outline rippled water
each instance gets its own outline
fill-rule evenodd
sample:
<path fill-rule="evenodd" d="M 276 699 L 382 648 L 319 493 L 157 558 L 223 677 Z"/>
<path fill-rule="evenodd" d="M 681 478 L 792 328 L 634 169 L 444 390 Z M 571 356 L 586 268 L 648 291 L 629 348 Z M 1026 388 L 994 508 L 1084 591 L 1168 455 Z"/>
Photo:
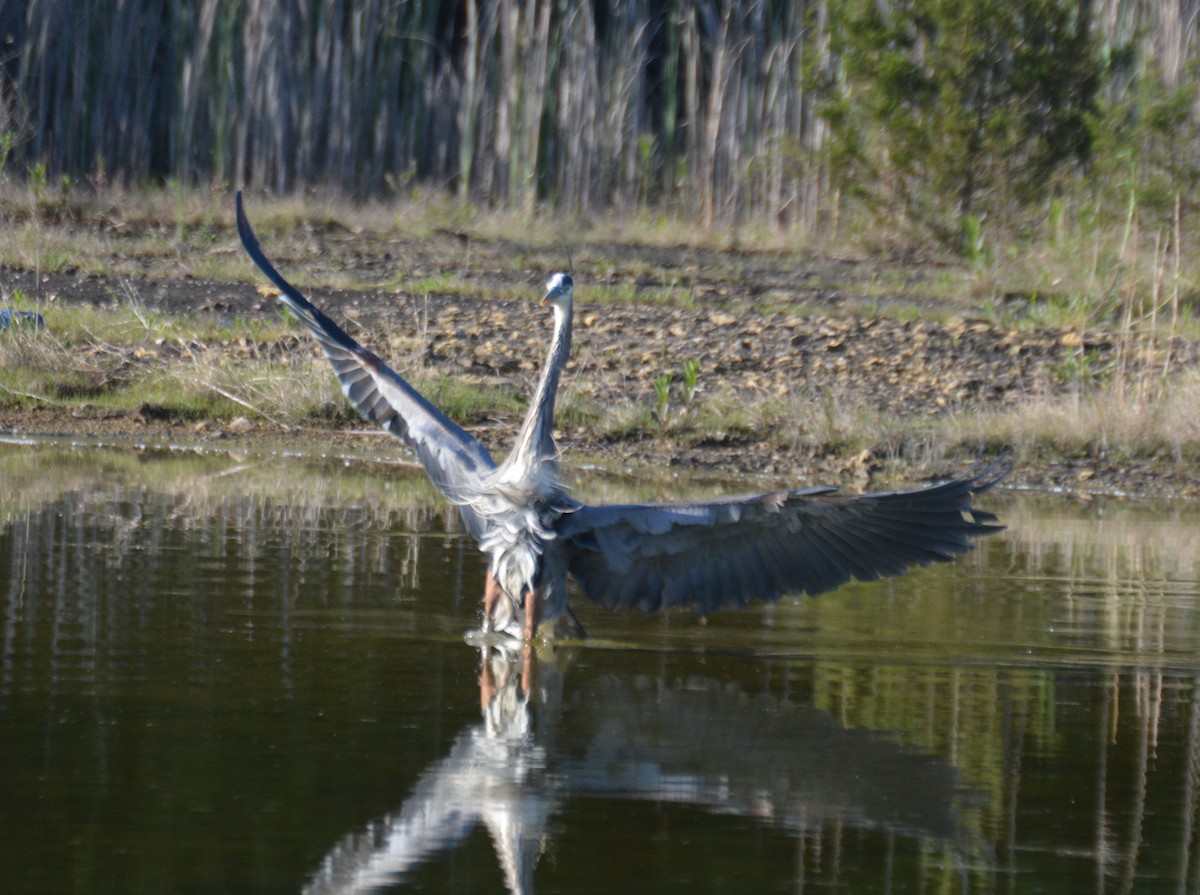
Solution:
<path fill-rule="evenodd" d="M 897 579 L 698 621 L 688 614 L 618 617 L 577 605 L 591 640 L 524 661 L 468 646 L 462 634 L 477 623 L 483 560 L 418 475 L 404 468 L 280 458 L 0 444 L 0 878 L 12 892 L 340 892 L 385 889 L 445 892 L 1200 891 L 1200 513 L 1195 506 L 997 495 L 987 500 L 1011 528 L 959 562 Z M 589 499 L 664 498 L 684 485 L 582 478 L 577 493 Z"/>

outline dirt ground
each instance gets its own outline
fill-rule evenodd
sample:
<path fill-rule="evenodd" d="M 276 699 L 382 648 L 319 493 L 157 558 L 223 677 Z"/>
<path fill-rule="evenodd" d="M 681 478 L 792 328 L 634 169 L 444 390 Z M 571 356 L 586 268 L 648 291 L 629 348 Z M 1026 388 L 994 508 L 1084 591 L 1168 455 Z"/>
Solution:
<path fill-rule="evenodd" d="M 679 377 L 685 359 L 699 361 L 701 394 L 750 403 L 812 401 L 861 406 L 904 417 L 933 417 L 1020 405 L 1032 396 L 1069 395 L 1091 385 L 1062 372 L 1085 355 L 1093 369 L 1116 363 L 1158 362 L 1152 353 L 1123 351 L 1118 336 L 1110 332 L 1036 329 L 1003 324 L 968 298 L 953 307 L 923 308 L 921 315 L 894 312 L 921 305 L 922 283 L 939 272 L 930 262 L 787 257 L 766 252 L 714 252 L 685 248 L 647 249 L 605 244 L 585 246 L 578 255 L 574 352 L 563 386 L 597 407 L 654 403 L 654 379 L 664 371 Z M 324 272 L 353 270 L 361 281 L 406 282 L 454 270 L 474 294 L 409 294 L 392 286 L 370 291 L 305 289 L 315 303 L 403 373 L 412 366 L 526 394 L 532 389 L 548 343 L 551 317 L 534 302 L 547 273 L 561 264 L 554 251 L 530 254 L 514 275 L 509 243 L 471 241 L 469 267 L 463 265 L 465 236 L 447 231 L 402 246 L 330 232 L 267 249 L 287 275 L 318 284 Z M 651 430 L 617 436 L 602 427 L 572 428 L 560 420 L 560 443 L 571 458 L 634 466 L 671 466 L 814 481 L 857 479 L 887 464 L 889 474 L 945 475 L 957 465 L 947 458 L 926 469 L 904 469 L 882 457 L 825 452 L 800 438 L 760 437 L 733 426 L 686 438 L 663 438 Z M 55 301 L 113 307 L 132 292 L 146 309 L 166 314 L 227 320 L 274 313 L 275 300 L 250 284 L 213 283 L 158 270 L 120 279 L 69 272 L 44 275 L 0 269 L 3 287 L 45 297 L 51 327 Z M 312 437 L 312 430 L 288 433 L 257 417 L 229 426 L 201 426 L 148 413 L 92 414 L 43 406 L 19 409 L 0 407 L 0 430 L 55 434 L 152 435 L 168 438 Z M 1165 458 L 1130 464 L 1084 456 L 1076 461 L 1020 462 L 1010 481 L 1036 488 L 1183 496 L 1200 494 L 1194 472 Z M 590 282 L 636 294 L 671 286 L 688 292 L 687 307 L 652 304 L 590 303 Z M 494 450 L 503 451 L 517 419 L 467 421 Z M 1167 346 L 1175 371 L 1196 367 L 1197 345 L 1179 338 Z M 363 425 L 350 422 L 319 437 L 361 444 Z M 1018 320 L 1025 298 L 1009 295 L 1005 321 Z M 525 289 L 530 300 L 490 299 Z M 311 342 L 302 337 L 295 350 L 311 350 Z"/>

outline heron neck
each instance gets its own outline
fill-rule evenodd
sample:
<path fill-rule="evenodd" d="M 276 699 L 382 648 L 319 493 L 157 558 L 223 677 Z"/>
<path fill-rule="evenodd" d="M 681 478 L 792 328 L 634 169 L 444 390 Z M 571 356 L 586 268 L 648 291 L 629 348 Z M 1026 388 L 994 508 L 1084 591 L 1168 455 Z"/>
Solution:
<path fill-rule="evenodd" d="M 555 401 L 561 373 L 568 361 L 571 345 L 571 329 L 572 307 L 570 303 L 565 305 L 554 304 L 554 336 L 543 368 L 542 374 L 519 435 L 513 458 L 528 458 L 532 453 L 541 459 L 556 457 L 557 451 L 553 438 Z"/>

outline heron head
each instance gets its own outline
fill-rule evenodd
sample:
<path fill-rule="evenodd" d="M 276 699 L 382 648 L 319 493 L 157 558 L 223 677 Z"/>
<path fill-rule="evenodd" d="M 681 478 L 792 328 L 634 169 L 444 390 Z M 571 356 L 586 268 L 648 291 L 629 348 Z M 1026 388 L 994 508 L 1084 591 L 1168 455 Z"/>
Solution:
<path fill-rule="evenodd" d="M 559 272 L 552 275 L 546 283 L 547 292 L 540 302 L 543 307 L 553 303 L 560 302 L 566 303 L 571 301 L 573 293 L 573 281 L 571 275 Z"/>

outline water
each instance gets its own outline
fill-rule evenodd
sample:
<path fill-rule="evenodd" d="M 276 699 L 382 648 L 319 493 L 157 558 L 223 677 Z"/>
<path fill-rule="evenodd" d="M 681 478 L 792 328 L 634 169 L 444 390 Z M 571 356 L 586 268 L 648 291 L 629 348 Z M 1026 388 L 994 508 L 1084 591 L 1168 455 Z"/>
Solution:
<path fill-rule="evenodd" d="M 1011 528 L 959 562 L 894 580 L 699 621 L 688 615 L 612 617 L 575 601 L 591 640 L 522 660 L 468 646 L 462 634 L 476 623 L 483 562 L 420 476 L 405 468 L 284 458 L 8 444 L 0 446 L 0 865 L 5 892 L 51 893 L 424 891 L 435 892 L 792 892 L 805 891 L 1194 892 L 1200 889 L 1200 511 L 1196 507 L 997 495 L 987 500 Z M 577 483 L 585 499 L 653 499 L 682 493 L 683 484 L 591 478 Z"/>

